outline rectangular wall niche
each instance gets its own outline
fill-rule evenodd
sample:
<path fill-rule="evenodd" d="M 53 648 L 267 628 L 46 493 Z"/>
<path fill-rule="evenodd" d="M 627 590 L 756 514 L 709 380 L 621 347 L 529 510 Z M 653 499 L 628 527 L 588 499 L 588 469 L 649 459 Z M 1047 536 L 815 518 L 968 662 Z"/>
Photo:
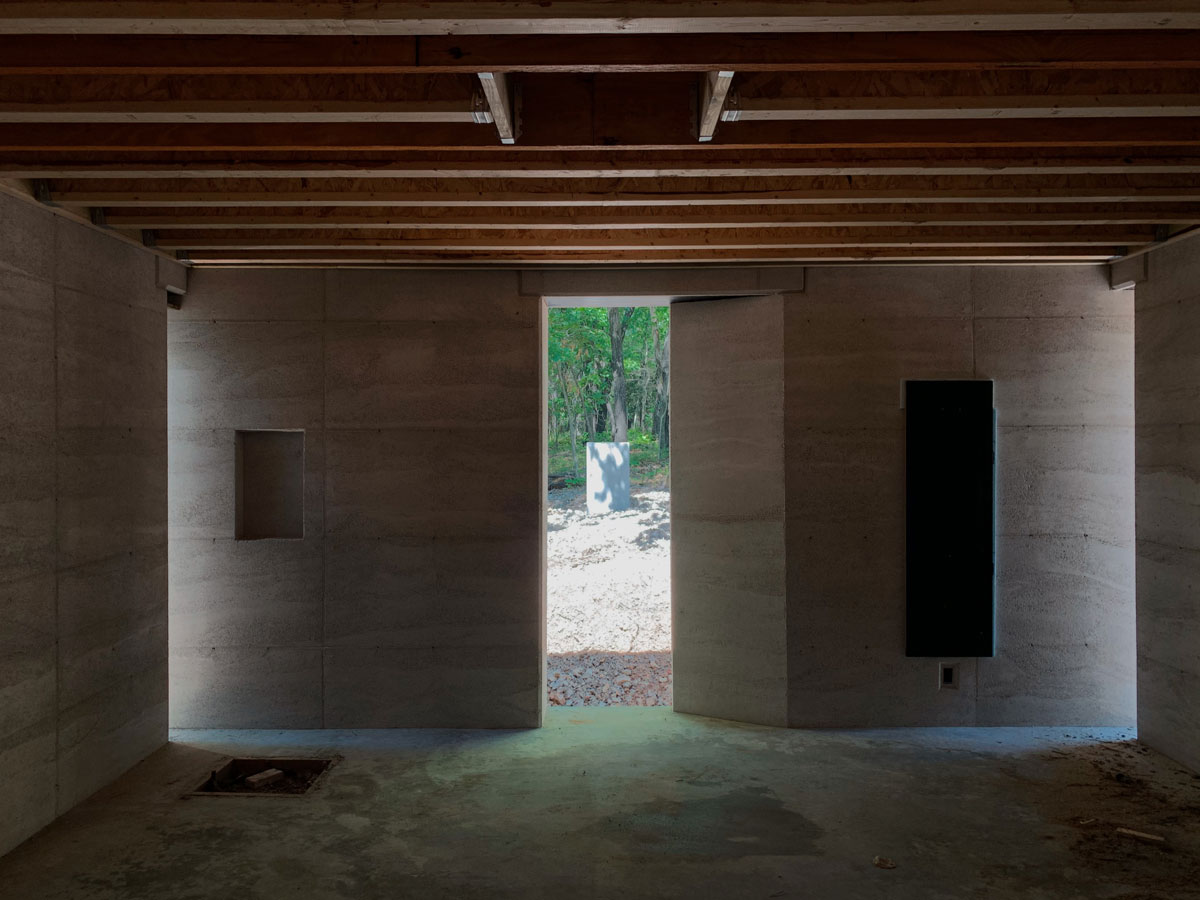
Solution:
<path fill-rule="evenodd" d="M 301 431 L 266 431 L 236 431 L 236 538 L 240 540 L 283 539 L 303 538 L 304 435 Z"/>
<path fill-rule="evenodd" d="M 955 381 L 908 381 L 906 385 L 906 523 L 907 656 L 973 657 L 994 655 L 995 531 L 995 418 L 992 381 L 959 380 Z"/>

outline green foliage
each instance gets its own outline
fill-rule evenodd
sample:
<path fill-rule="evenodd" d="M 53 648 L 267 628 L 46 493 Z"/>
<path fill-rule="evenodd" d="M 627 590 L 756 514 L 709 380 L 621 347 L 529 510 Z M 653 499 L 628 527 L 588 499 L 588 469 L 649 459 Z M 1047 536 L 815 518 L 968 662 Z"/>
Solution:
<path fill-rule="evenodd" d="M 610 440 L 612 432 L 608 409 L 612 384 L 612 352 L 606 308 L 556 308 L 549 310 L 548 379 L 549 472 L 582 476 L 584 444 L 590 440 Z M 656 355 L 657 346 L 666 340 L 669 327 L 669 311 L 666 307 L 634 309 L 626 330 L 623 351 L 626 380 L 626 405 L 629 415 L 629 437 L 635 470 L 644 456 L 642 469 L 665 470 L 665 460 L 659 452 L 652 425 L 658 403 L 663 403 L 656 379 L 660 362 Z"/>

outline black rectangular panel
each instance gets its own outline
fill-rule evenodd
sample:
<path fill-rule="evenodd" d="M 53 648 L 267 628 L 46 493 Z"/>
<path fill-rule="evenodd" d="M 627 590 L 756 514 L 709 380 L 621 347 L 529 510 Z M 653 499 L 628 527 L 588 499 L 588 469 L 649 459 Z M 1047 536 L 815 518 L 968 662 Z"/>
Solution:
<path fill-rule="evenodd" d="M 961 657 L 994 655 L 995 537 L 995 421 L 992 381 L 961 380 L 957 381 L 908 381 L 906 385 L 907 445 L 907 655 L 911 657 Z"/>

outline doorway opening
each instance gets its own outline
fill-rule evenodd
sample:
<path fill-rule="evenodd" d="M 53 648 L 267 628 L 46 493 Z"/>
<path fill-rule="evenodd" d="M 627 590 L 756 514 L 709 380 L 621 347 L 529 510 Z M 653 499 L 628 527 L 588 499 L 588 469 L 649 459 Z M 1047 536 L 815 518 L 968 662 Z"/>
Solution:
<path fill-rule="evenodd" d="M 587 306 L 551 307 L 548 318 L 547 421 L 547 694 L 551 706 L 671 705 L 670 468 L 670 317 L 667 305 L 616 306 L 600 300 Z"/>

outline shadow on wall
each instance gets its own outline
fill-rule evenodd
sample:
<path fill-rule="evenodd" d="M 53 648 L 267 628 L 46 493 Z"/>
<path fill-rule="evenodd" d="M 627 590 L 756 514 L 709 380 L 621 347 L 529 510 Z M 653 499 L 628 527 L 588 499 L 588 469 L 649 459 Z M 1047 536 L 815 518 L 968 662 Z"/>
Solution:
<path fill-rule="evenodd" d="M 587 442 L 587 503 L 589 514 L 597 514 L 628 509 L 630 505 L 630 451 L 628 442 Z"/>
<path fill-rule="evenodd" d="M 549 654 L 547 660 L 547 681 L 550 706 L 670 706 L 672 702 L 672 684 L 671 651 L 635 652 L 588 651 L 573 653 Z"/>

